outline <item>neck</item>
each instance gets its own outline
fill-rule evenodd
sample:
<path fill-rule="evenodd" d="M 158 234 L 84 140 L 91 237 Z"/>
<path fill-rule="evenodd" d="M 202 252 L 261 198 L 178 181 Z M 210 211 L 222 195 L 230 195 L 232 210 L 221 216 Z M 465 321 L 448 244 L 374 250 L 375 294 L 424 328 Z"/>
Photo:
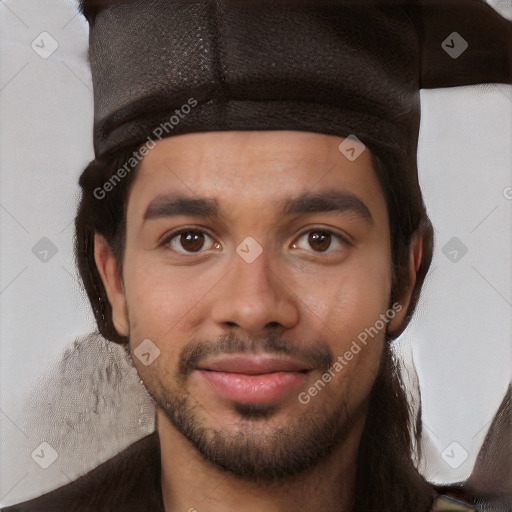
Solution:
<path fill-rule="evenodd" d="M 281 481 L 270 484 L 262 484 L 240 479 L 211 465 L 181 433 L 177 431 L 163 411 L 157 408 L 157 429 L 160 441 L 162 470 L 161 480 L 164 505 L 166 512 L 180 510 L 193 512 L 203 510 L 214 512 L 233 510 L 240 512 L 280 512 L 292 510 L 300 510 L 304 512 L 318 512 L 318 510 L 328 510 L 334 512 L 350 512 L 353 506 L 357 468 L 357 455 L 365 418 L 366 411 L 362 411 L 361 416 L 353 424 L 349 433 L 333 452 L 314 467 L 307 471 Z"/>

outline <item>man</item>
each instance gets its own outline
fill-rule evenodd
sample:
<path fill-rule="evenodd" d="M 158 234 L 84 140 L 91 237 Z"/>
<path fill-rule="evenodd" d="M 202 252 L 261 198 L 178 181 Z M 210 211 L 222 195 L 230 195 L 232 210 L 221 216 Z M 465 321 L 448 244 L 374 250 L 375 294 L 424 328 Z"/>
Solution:
<path fill-rule="evenodd" d="M 435 5 L 422 2 L 227 2 L 158 0 L 145 2 L 83 2 L 83 11 L 91 25 L 91 62 L 95 92 L 95 158 L 81 176 L 82 196 L 76 221 L 76 252 L 79 269 L 102 336 L 125 345 L 144 384 L 157 406 L 156 431 L 77 481 L 44 496 L 5 510 L 227 511 L 378 511 L 477 510 L 438 494 L 413 467 L 413 447 L 420 437 L 419 418 L 412 418 L 389 343 L 404 330 L 413 312 L 432 256 L 432 231 L 417 182 L 416 151 L 419 122 L 419 88 L 490 82 L 511 82 L 509 55 L 512 39 L 510 25 L 480 0 Z M 455 25 L 470 43 L 463 61 L 449 54 L 461 41 L 453 35 L 441 46 Z"/>

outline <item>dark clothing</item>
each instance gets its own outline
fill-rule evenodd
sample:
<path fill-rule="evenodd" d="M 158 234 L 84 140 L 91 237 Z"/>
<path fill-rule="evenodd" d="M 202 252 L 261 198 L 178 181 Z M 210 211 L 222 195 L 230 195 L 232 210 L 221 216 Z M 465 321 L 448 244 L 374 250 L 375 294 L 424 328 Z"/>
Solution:
<path fill-rule="evenodd" d="M 161 475 L 160 446 L 157 431 L 137 441 L 121 452 L 80 478 L 62 487 L 34 499 L 2 509 L 2 512 L 164 512 L 160 479 Z M 435 500 L 430 512 L 471 512 L 477 510 L 459 503 L 439 495 Z"/>
<path fill-rule="evenodd" d="M 137 441 L 115 456 L 83 476 L 72 482 L 42 496 L 7 508 L 2 508 L 2 512 L 164 512 L 160 478 L 161 474 L 160 447 L 157 431 Z"/>

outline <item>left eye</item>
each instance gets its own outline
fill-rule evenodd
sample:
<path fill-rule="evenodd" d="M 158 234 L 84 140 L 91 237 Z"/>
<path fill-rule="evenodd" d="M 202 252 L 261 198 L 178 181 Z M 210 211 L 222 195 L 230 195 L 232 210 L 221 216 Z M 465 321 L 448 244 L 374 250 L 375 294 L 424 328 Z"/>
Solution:
<path fill-rule="evenodd" d="M 213 246 L 209 248 L 217 248 L 221 246 L 211 238 L 208 234 L 203 231 L 194 229 L 182 229 L 182 230 L 172 233 L 162 242 L 171 246 L 171 248 L 183 254 L 200 252 L 205 244 L 207 238 Z M 178 245 L 181 245 L 184 251 L 179 250 Z"/>
<path fill-rule="evenodd" d="M 303 234 L 298 238 L 299 242 L 306 237 L 307 243 L 317 252 L 322 253 L 328 251 L 331 247 L 333 240 L 335 241 L 335 246 L 344 245 L 350 245 L 349 241 L 343 236 L 328 230 L 320 229 L 314 229 L 316 230 L 311 230 Z M 293 247 L 297 248 L 298 244 L 294 242 Z"/>

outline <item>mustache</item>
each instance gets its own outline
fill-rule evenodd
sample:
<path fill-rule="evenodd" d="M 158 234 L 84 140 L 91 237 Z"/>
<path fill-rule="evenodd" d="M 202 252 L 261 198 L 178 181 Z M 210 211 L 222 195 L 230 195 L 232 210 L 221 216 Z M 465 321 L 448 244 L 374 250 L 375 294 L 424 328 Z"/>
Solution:
<path fill-rule="evenodd" d="M 185 379 L 196 367 L 201 360 L 221 354 L 256 354 L 266 353 L 286 355 L 306 361 L 324 374 L 332 365 L 334 360 L 332 352 L 328 344 L 320 340 L 305 347 L 290 339 L 282 337 L 276 333 L 270 333 L 263 338 L 253 339 L 243 339 L 230 333 L 219 337 L 216 341 L 202 340 L 192 341 L 182 349 L 179 359 L 178 374 Z"/>

